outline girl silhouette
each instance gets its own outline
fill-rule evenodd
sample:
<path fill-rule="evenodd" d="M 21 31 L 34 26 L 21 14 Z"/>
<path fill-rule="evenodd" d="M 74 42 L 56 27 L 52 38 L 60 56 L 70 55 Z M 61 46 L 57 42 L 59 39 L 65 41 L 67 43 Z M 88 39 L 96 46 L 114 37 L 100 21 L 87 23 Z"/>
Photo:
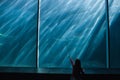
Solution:
<path fill-rule="evenodd" d="M 76 59 L 74 64 L 74 62 L 71 57 L 70 60 L 70 61 L 72 65 L 72 80 L 83 80 L 81 78 L 81 74 L 84 74 L 83 69 L 81 67 L 81 63 L 79 59 Z"/>

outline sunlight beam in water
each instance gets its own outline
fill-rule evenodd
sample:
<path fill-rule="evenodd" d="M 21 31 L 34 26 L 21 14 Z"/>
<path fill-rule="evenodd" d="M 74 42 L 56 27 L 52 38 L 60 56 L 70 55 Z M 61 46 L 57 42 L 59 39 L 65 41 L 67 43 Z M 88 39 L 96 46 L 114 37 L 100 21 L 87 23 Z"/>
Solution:
<path fill-rule="evenodd" d="M 82 60 L 83 67 L 98 67 L 105 68 L 106 66 L 106 32 L 105 32 L 107 27 L 106 20 L 105 1 L 103 0 L 57 0 L 49 0 L 51 1 L 45 0 L 41 0 L 41 8 L 40 23 L 41 21 L 40 30 L 40 49 L 39 47 L 40 53 L 40 60 L 39 58 L 40 67 L 45 67 L 52 68 L 63 67 L 69 68 L 70 66 L 69 58 L 67 55 L 69 54 L 73 59 L 78 58 Z M 98 55 L 102 55 L 105 57 L 98 57 Z M 93 65 L 96 64 L 95 61 L 98 62 L 99 65 Z"/>

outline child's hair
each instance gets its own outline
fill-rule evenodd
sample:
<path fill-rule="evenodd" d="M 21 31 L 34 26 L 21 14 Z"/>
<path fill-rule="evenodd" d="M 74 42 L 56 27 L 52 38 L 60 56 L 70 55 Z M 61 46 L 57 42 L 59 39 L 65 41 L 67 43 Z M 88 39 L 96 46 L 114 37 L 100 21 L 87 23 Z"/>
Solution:
<path fill-rule="evenodd" d="M 75 62 L 75 66 L 79 67 L 80 69 L 81 67 L 81 63 L 79 59 L 76 59 Z"/>

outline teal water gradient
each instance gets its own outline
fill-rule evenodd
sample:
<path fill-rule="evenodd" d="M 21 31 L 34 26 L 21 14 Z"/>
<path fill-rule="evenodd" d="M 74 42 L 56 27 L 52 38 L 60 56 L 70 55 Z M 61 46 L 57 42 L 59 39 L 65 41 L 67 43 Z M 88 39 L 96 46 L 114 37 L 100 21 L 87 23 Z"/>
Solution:
<path fill-rule="evenodd" d="M 107 31 L 107 20 L 106 11 L 105 6 L 106 8 L 105 0 L 39 0 L 41 1 L 39 5 L 41 6 L 40 9 L 40 27 L 39 25 L 40 30 L 39 34 L 37 34 L 38 16 L 38 0 L 1 0 L 0 3 L 0 66 L 15 67 L 36 67 L 38 61 L 40 69 L 41 68 L 71 68 L 71 66 L 68 55 L 69 56 L 71 56 L 74 60 L 77 58 L 81 59 L 83 68 L 106 68 L 107 62 L 107 58 L 110 58 L 110 67 L 113 68 L 119 68 L 120 66 L 119 58 L 120 54 L 119 55 L 120 51 L 119 49 L 120 45 L 120 34 L 119 36 L 120 28 L 120 4 L 119 6 L 120 1 L 118 0 L 108 0 L 109 2 L 109 17 L 110 25 L 109 23 L 110 33 L 110 56 L 106 56 L 107 54 L 107 36 L 109 35 L 106 35 Z M 39 35 L 39 51 L 38 56 L 36 55 L 37 46 L 36 48 L 37 42 L 37 35 Z M 35 58 L 40 58 L 36 61 L 37 59 Z"/>
<path fill-rule="evenodd" d="M 0 66 L 15 67 L 35 67 L 36 65 L 36 47 L 37 29 L 37 13 L 38 1 L 36 0 L 1 0 L 0 3 Z"/>
<path fill-rule="evenodd" d="M 39 58 L 40 67 L 53 68 L 70 68 L 71 66 L 69 59 L 69 54 L 74 60 L 77 58 L 79 58 L 82 62 L 82 66 L 85 68 L 106 68 L 106 43 L 107 45 L 106 38 L 107 20 L 106 15 L 105 0 L 41 0 L 40 19 L 40 45 L 39 49 L 40 51 L 40 60 Z"/>

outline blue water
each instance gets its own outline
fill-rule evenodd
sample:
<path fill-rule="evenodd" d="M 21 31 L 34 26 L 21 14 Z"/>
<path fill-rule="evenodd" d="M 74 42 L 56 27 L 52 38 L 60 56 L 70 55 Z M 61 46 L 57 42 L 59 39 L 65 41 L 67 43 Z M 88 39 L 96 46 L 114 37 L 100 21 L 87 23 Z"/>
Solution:
<path fill-rule="evenodd" d="M 40 12 L 41 10 L 40 21 L 41 21 L 40 26 L 40 49 L 40 67 L 55 68 L 70 68 L 71 66 L 68 55 L 69 57 L 70 55 L 73 59 L 74 61 L 77 57 L 78 58 L 82 61 L 82 67 L 87 68 L 105 68 L 106 66 L 106 43 L 107 45 L 106 38 L 107 21 L 106 14 L 105 1 L 103 0 L 41 0 L 41 7 Z"/>
<path fill-rule="evenodd" d="M 82 67 L 85 68 L 107 68 L 108 63 L 106 62 L 109 60 L 111 69 L 112 68 L 120 68 L 120 64 L 119 60 L 120 52 L 119 48 L 120 46 L 120 34 L 119 36 L 120 28 L 120 4 L 119 6 L 120 1 L 118 0 L 108 0 L 109 2 L 109 18 L 110 24 L 109 22 L 110 36 L 110 47 L 109 45 L 110 52 L 110 56 L 107 56 L 108 44 L 108 37 L 107 30 L 108 26 L 107 24 L 108 22 L 106 12 L 106 7 L 105 0 L 41 0 L 40 3 L 40 17 L 38 17 L 38 0 L 0 0 L 0 66 L 15 67 L 36 67 L 37 63 L 39 63 L 39 67 L 42 68 L 71 68 L 71 66 L 68 55 L 69 56 L 71 56 L 74 61 L 77 57 L 78 58 L 82 61 Z M 37 47 L 37 34 L 39 37 L 39 51 L 38 56 L 36 54 Z M 38 23 L 40 23 L 39 30 L 41 32 L 37 33 L 38 26 L 37 28 Z M 37 56 L 40 60 L 36 61 Z M 40 19 L 40 22 L 37 21 Z"/>
<path fill-rule="evenodd" d="M 119 68 L 120 66 L 119 58 L 120 54 L 120 49 L 119 51 L 120 45 L 120 34 L 119 36 L 120 28 L 120 4 L 119 6 L 120 1 L 118 0 L 108 0 L 109 4 L 109 26 L 107 25 L 108 23 L 107 17 L 106 0 L 41 0 L 41 7 L 40 12 L 41 10 L 40 21 L 41 21 L 40 28 L 40 49 L 39 47 L 40 53 L 40 60 L 39 58 L 40 67 L 49 68 L 70 68 L 71 66 L 68 55 L 69 56 L 71 56 L 74 61 L 77 57 L 78 58 L 82 61 L 82 67 L 85 68 L 108 68 L 106 67 L 115 68 Z M 108 27 L 110 30 L 110 35 L 108 35 Z M 110 46 L 108 46 L 108 41 L 110 41 Z M 108 36 L 110 36 L 110 39 L 108 39 Z M 111 51 L 109 53 L 108 49 L 109 50 Z"/>
<path fill-rule="evenodd" d="M 20 67 L 35 67 L 36 65 L 36 47 L 37 23 L 37 0 L 0 0 L 0 66 L 15 67 L 15 66 Z"/>
<path fill-rule="evenodd" d="M 109 4 L 110 8 L 109 6 L 110 11 L 109 9 L 110 15 L 109 17 L 110 21 L 110 40 L 111 46 L 110 47 L 111 53 L 109 54 L 111 54 L 110 58 L 110 62 L 111 68 L 120 68 L 120 33 L 119 35 L 120 31 L 120 4 L 119 6 L 120 0 L 109 0 Z"/>

